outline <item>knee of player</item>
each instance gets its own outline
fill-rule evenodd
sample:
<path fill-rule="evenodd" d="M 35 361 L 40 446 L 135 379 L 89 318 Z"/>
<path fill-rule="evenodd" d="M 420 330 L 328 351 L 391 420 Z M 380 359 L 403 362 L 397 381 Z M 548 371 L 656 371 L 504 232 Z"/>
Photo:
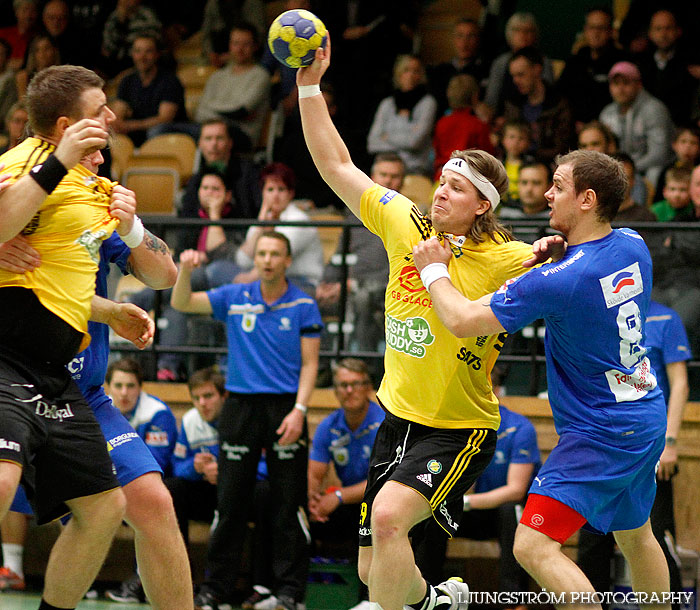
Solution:
<path fill-rule="evenodd" d="M 138 493 L 131 493 L 128 484 L 124 489 L 126 500 L 126 520 L 136 529 L 142 529 L 151 526 L 162 528 L 169 520 L 176 524 L 175 512 L 171 494 L 162 482 L 158 480 L 158 484 L 153 485 L 140 489 Z"/>
<path fill-rule="evenodd" d="M 513 554 L 518 563 L 526 569 L 531 566 L 537 555 L 537 549 L 529 540 L 529 538 L 526 526 L 520 525 L 516 531 L 513 546 Z"/>
<path fill-rule="evenodd" d="M 373 541 L 380 542 L 398 537 L 407 534 L 404 527 L 402 527 L 400 516 L 395 507 L 387 504 L 383 505 L 374 504 L 371 518 L 372 526 Z"/>

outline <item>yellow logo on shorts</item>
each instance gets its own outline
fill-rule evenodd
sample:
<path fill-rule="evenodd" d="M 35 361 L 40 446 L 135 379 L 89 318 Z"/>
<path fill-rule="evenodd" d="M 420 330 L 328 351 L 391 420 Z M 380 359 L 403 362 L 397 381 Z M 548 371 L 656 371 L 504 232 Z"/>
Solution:
<path fill-rule="evenodd" d="M 441 472 L 442 468 L 442 464 L 438 461 L 434 459 L 432 459 L 428 462 L 427 467 L 428 471 L 433 474 L 438 474 Z"/>

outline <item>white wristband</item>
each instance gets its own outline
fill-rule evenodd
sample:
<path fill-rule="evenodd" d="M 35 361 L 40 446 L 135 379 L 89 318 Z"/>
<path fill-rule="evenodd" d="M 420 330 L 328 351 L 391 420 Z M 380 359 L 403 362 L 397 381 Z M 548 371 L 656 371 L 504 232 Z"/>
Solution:
<path fill-rule="evenodd" d="M 298 95 L 299 99 L 316 96 L 321 94 L 320 84 L 315 84 L 313 85 L 306 85 L 298 86 Z"/>
<path fill-rule="evenodd" d="M 121 236 L 122 241 L 131 249 L 138 247 L 143 242 L 145 231 L 141 219 L 135 214 L 132 227 L 128 234 Z"/>
<path fill-rule="evenodd" d="M 300 403 L 296 403 L 294 406 L 294 409 L 299 411 L 303 413 L 304 414 L 306 414 L 307 410 L 307 406 L 304 405 Z"/>
<path fill-rule="evenodd" d="M 470 502 L 469 495 L 465 493 L 463 497 L 463 511 L 466 512 L 470 510 L 471 508 Z"/>
<path fill-rule="evenodd" d="M 443 263 L 438 262 L 436 263 L 432 263 L 426 266 L 420 273 L 421 280 L 428 292 L 432 283 L 441 278 L 450 278 L 447 268 L 447 265 Z"/>

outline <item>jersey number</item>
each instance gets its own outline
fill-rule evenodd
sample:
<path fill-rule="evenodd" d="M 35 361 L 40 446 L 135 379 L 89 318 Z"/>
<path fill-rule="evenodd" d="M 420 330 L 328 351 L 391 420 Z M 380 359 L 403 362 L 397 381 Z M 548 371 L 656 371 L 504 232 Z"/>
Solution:
<path fill-rule="evenodd" d="M 620 306 L 617 317 L 617 322 L 620 339 L 620 360 L 622 365 L 627 368 L 635 368 L 644 355 L 646 351 L 641 345 L 642 338 L 641 325 L 641 319 L 639 307 L 634 301 L 629 301 Z"/>

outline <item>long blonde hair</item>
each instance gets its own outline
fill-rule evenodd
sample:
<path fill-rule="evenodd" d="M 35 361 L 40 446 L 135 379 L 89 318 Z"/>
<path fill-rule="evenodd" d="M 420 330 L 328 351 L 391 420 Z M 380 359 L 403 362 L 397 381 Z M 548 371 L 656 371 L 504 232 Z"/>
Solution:
<path fill-rule="evenodd" d="M 508 191 L 508 178 L 503 164 L 492 155 L 482 150 L 471 149 L 469 150 L 453 151 L 450 158 L 459 158 L 464 160 L 475 170 L 491 182 L 501 196 Z M 492 206 L 487 211 L 476 217 L 467 234 L 475 243 L 481 243 L 484 239 L 484 235 L 488 235 L 492 240 L 505 242 L 513 240 L 513 235 L 505 226 L 500 223 Z M 480 199 L 487 200 L 486 196 L 475 186 Z"/>

